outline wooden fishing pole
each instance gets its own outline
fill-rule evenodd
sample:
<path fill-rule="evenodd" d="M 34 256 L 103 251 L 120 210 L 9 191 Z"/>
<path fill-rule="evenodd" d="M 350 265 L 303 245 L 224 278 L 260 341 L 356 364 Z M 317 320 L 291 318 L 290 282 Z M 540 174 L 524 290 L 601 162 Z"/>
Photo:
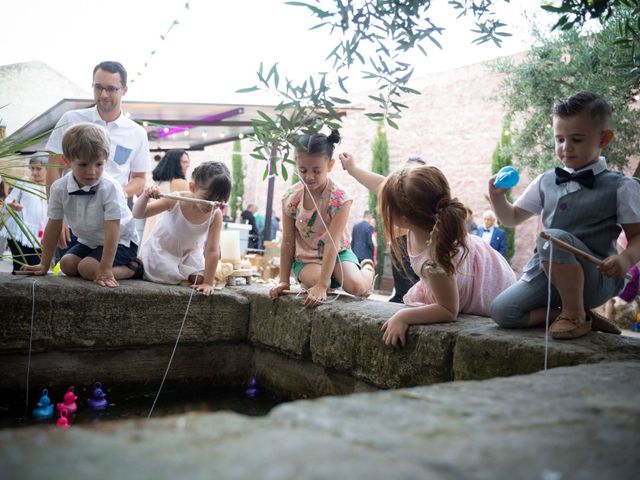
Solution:
<path fill-rule="evenodd" d="M 583 251 L 559 239 L 552 236 L 545 232 L 541 232 L 540 235 L 543 239 L 548 240 L 564 250 L 568 251 L 579 257 L 583 258 L 597 266 L 601 266 L 604 262 L 598 258 Z M 632 276 L 627 273 L 624 277 L 628 280 L 631 280 Z"/>
<path fill-rule="evenodd" d="M 160 197 L 169 199 L 174 200 L 187 202 L 192 203 L 204 204 L 212 206 L 215 208 L 223 206 L 224 204 L 223 202 L 211 201 L 207 200 L 188 197 L 184 197 L 179 195 L 165 194 L 160 194 Z"/>

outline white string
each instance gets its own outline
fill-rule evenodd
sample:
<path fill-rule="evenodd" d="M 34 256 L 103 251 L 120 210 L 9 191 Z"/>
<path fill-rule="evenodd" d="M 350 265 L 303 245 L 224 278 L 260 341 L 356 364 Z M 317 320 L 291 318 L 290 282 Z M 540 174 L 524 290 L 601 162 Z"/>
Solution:
<path fill-rule="evenodd" d="M 196 291 L 197 281 L 200 274 L 196 273 L 193 285 L 191 287 L 191 292 L 185 312 L 182 321 L 168 364 L 159 388 L 147 417 L 147 421 L 150 419 L 164 384 L 174 358 L 181 335 L 185 325 L 187 316 L 189 311 L 193 296 Z M 212 208 L 208 219 L 206 232 L 208 234 L 216 208 Z"/>
<path fill-rule="evenodd" d="M 324 304 L 331 303 L 338 299 L 342 292 L 342 285 L 345 281 L 344 272 L 342 264 L 342 260 L 340 259 L 339 252 L 338 248 L 323 218 L 320 210 L 307 184 L 304 182 L 302 173 L 298 170 L 298 175 L 300 180 L 303 184 L 311 199 L 315 209 L 318 213 L 318 217 L 321 221 L 326 230 L 327 234 L 331 241 L 336 253 L 336 257 L 341 271 L 341 275 L 342 281 L 339 289 L 335 289 L 333 293 L 336 295 L 334 298 L 320 302 Z"/>
<path fill-rule="evenodd" d="M 32 351 L 32 343 L 33 329 L 35 313 L 35 292 L 36 280 L 33 280 L 32 285 L 32 308 L 31 317 L 30 334 L 29 341 L 28 362 L 27 366 L 26 387 L 26 395 L 25 414 L 25 418 L 28 414 L 29 402 L 29 387 L 30 367 Z"/>
<path fill-rule="evenodd" d="M 552 284 L 551 280 L 553 259 L 553 243 L 551 240 L 547 240 L 550 249 L 549 256 L 548 279 L 548 285 L 547 306 L 545 328 L 545 335 L 544 358 L 544 367 L 543 371 L 546 371 L 548 367 L 548 338 L 550 318 L 551 304 L 551 300 Z"/>

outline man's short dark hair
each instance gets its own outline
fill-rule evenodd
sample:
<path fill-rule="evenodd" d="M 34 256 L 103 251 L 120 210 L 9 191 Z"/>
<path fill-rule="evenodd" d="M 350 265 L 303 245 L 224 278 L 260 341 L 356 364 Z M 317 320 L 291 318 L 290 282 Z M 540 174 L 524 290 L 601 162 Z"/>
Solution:
<path fill-rule="evenodd" d="M 120 79 L 123 86 L 127 86 L 127 72 L 121 63 L 113 61 L 103 61 L 94 67 L 93 73 L 94 77 L 96 72 L 98 69 L 106 71 L 110 73 L 117 73 L 120 75 Z"/>
<path fill-rule="evenodd" d="M 600 127 L 604 129 L 609 128 L 612 110 L 608 102 L 598 95 L 591 92 L 580 92 L 556 102 L 553 107 L 553 115 L 562 118 L 572 117 L 580 114 L 584 112 L 588 114 L 593 121 Z"/>

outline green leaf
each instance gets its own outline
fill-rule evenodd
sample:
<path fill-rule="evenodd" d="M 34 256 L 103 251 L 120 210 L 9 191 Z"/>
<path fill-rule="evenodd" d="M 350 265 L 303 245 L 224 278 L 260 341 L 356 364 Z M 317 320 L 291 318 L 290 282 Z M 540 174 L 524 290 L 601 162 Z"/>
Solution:
<path fill-rule="evenodd" d="M 235 91 L 237 92 L 234 93 L 247 93 L 257 91 L 261 89 L 257 86 L 253 86 L 251 87 L 243 88 Z"/>
<path fill-rule="evenodd" d="M 331 100 L 336 103 L 341 104 L 349 104 L 352 103 L 348 100 L 337 97 L 330 97 Z"/>

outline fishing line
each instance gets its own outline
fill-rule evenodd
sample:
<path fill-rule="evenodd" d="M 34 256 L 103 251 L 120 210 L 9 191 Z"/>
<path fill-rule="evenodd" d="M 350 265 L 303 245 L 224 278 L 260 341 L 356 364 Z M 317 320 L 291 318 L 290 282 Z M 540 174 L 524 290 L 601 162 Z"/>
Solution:
<path fill-rule="evenodd" d="M 331 303 L 338 299 L 342 293 L 344 293 L 342 286 L 345 280 L 343 267 L 342 264 L 342 260 L 340 259 L 339 252 L 338 248 L 331 234 L 327 225 L 324 220 L 320 210 L 308 186 L 304 180 L 302 174 L 298 167 L 298 175 L 300 180 L 309 194 L 315 209 L 318 213 L 318 217 L 321 221 L 332 244 L 334 248 L 336 253 L 336 257 L 341 271 L 341 275 L 342 281 L 339 289 L 335 289 L 332 293 L 336 295 L 335 297 L 329 300 L 325 300 L 319 303 Z M 304 197 L 301 201 L 304 202 Z"/>
<path fill-rule="evenodd" d="M 176 352 L 178 344 L 184 328 L 194 293 L 196 292 L 197 281 L 199 276 L 204 276 L 199 273 L 196 273 L 193 285 L 191 287 L 191 292 L 185 312 L 182 321 L 169 361 L 159 388 L 152 405 L 147 417 L 147 421 L 150 419 L 166 379 Z M 206 233 L 208 234 L 214 214 L 216 209 L 212 207 L 207 223 Z M 177 208 L 180 208 L 179 203 Z M 215 285 L 215 278 L 214 283 Z"/>
<path fill-rule="evenodd" d="M 32 345 L 33 329 L 35 313 L 35 287 L 38 281 L 34 280 L 32 282 L 32 305 L 31 318 L 30 331 L 29 342 L 28 359 L 26 381 L 26 393 L 25 414 L 25 418 L 28 414 L 29 402 L 29 387 L 30 367 L 32 351 Z"/>
<path fill-rule="evenodd" d="M 545 326 L 545 333 L 544 356 L 544 366 L 543 371 L 546 371 L 548 367 L 548 346 L 549 328 L 550 320 L 551 302 L 552 284 L 551 280 L 553 259 L 553 242 L 549 240 L 547 242 L 550 249 L 549 256 L 548 286 L 547 302 L 547 306 Z"/>

